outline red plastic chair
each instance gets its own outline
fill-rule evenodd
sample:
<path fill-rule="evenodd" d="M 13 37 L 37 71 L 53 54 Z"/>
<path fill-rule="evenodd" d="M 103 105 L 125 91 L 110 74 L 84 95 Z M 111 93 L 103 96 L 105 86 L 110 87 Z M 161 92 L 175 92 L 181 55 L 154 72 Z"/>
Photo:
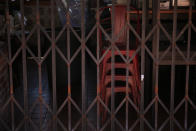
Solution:
<path fill-rule="evenodd" d="M 111 75 L 108 73 L 111 72 L 111 64 L 112 64 L 110 60 L 112 56 L 111 52 L 110 50 L 104 58 L 102 64 L 101 62 L 100 71 L 101 72 L 100 77 L 101 95 L 102 99 L 106 105 L 107 106 L 109 105 L 109 101 L 111 94 L 111 86 L 108 87 L 108 84 L 111 83 L 112 79 Z M 140 101 L 140 82 L 139 67 L 138 63 L 137 54 L 133 59 L 128 68 L 129 72 L 128 81 L 129 86 L 128 91 L 132 96 L 133 100 L 136 105 L 139 105 Z M 116 13 L 114 24 L 115 25 L 114 32 L 115 36 L 117 36 L 121 30 L 125 26 L 127 18 L 127 13 L 126 6 L 119 5 L 115 5 L 115 15 Z M 115 43 L 117 46 L 121 48 L 120 51 L 121 54 L 126 57 L 126 53 L 127 53 L 125 49 L 126 47 L 126 39 L 127 33 L 126 35 L 127 30 L 125 29 L 122 33 L 121 35 Z M 114 66 L 115 69 L 127 69 L 127 66 L 125 62 L 119 62 L 115 61 Z M 119 74 L 114 76 L 114 81 L 119 81 L 127 83 L 126 82 L 126 74 Z M 114 89 L 114 93 L 126 93 L 126 86 L 115 86 Z M 103 114 L 103 120 L 104 122 L 107 114 L 107 110 L 101 108 L 101 112 L 104 111 Z M 140 27 L 139 22 L 139 18 L 138 16 L 137 23 L 137 28 L 136 30 L 139 34 Z M 100 30 L 100 47 L 104 46 L 102 40 L 102 34 Z M 129 50 L 129 57 L 131 58 L 135 52 L 135 50 Z M 120 56 L 118 51 L 114 51 L 114 56 Z M 109 8 L 111 9 L 111 7 L 106 7 L 101 9 L 102 10 Z M 102 21 L 109 20 L 109 18 L 106 18 Z M 138 40 L 136 40 L 136 45 L 138 45 Z M 103 48 L 102 53 L 106 52 Z M 139 11 L 138 14 L 139 16 Z M 124 49 L 122 48 L 125 47 Z"/>

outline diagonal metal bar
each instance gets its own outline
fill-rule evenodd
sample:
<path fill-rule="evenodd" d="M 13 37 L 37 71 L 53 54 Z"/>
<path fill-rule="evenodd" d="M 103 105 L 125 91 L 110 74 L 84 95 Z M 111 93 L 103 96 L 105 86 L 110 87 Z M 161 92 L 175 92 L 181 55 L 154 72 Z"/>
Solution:
<path fill-rule="evenodd" d="M 41 65 L 43 63 L 51 51 L 52 49 L 52 45 L 46 52 L 43 57 L 40 63 Z"/>
<path fill-rule="evenodd" d="M 139 41 L 140 43 L 142 39 L 141 38 L 134 28 L 129 22 L 128 25 L 129 28 L 137 38 Z"/>
<path fill-rule="evenodd" d="M 118 47 L 114 44 L 114 48 L 118 53 L 125 63 L 127 62 L 127 59 L 125 57 L 127 56 L 123 56 L 123 55 Z M 115 54 L 116 54 L 116 53 L 115 52 Z"/>
<path fill-rule="evenodd" d="M 139 52 L 141 50 L 141 46 L 138 46 L 138 47 L 134 53 L 132 55 L 128 61 L 129 64 Z"/>
<path fill-rule="evenodd" d="M 174 121 L 175 123 L 181 131 L 185 131 L 183 128 L 175 118 L 174 117 Z"/>
<path fill-rule="evenodd" d="M 110 36 L 106 33 L 102 26 L 103 25 L 98 25 L 102 32 L 109 41 L 111 43 L 113 43 L 113 41 Z"/>
<path fill-rule="evenodd" d="M 96 97 L 91 104 L 87 109 L 86 114 L 88 114 L 94 105 L 95 105 L 97 101 L 97 97 Z"/>
<path fill-rule="evenodd" d="M 114 113 L 116 115 L 121 108 L 125 103 L 127 99 L 125 98 L 124 98 L 119 105 Z"/>
<path fill-rule="evenodd" d="M 139 122 L 139 119 L 137 119 L 134 123 L 129 129 L 129 131 L 133 131 L 133 130 Z"/>
<path fill-rule="evenodd" d="M 34 25 L 33 28 L 28 36 L 27 35 L 26 42 L 29 41 L 29 40 L 37 28 L 37 25 Z"/>
<path fill-rule="evenodd" d="M 92 53 L 87 46 L 85 48 L 87 52 L 96 64 L 98 64 L 98 62 L 94 55 Z"/>
<path fill-rule="evenodd" d="M 196 125 L 196 120 L 190 127 L 188 130 L 188 131 L 192 131 L 192 130 Z"/>
<path fill-rule="evenodd" d="M 73 62 L 76 57 L 80 52 L 82 48 L 82 46 L 80 46 L 73 55 L 70 60 L 70 64 Z"/>
<path fill-rule="evenodd" d="M 159 25 L 160 28 L 166 36 L 170 42 L 171 44 L 173 42 L 172 39 L 169 34 L 160 22 Z"/>
<path fill-rule="evenodd" d="M 1 112 L 3 112 L 10 102 L 11 102 L 12 98 L 10 97 L 1 108 L 0 111 Z"/>
<path fill-rule="evenodd" d="M 164 51 L 164 53 L 160 56 L 159 61 L 159 62 L 163 59 L 170 50 L 172 48 L 171 45 Z"/>
<path fill-rule="evenodd" d="M 21 43 L 22 43 L 21 36 L 20 38 L 19 33 L 14 31 L 14 35 L 17 37 L 20 42 Z"/>
<path fill-rule="evenodd" d="M 82 113 L 82 111 L 81 110 L 72 98 L 70 96 L 70 100 L 71 102 L 78 111 L 81 115 Z"/>
<path fill-rule="evenodd" d="M 52 122 L 54 120 L 50 119 L 47 123 L 47 128 L 46 126 L 45 131 L 49 131 L 52 130 L 48 128 L 51 128 L 52 124 Z"/>
<path fill-rule="evenodd" d="M 80 119 L 75 125 L 72 130 L 74 131 L 78 128 L 82 121 L 82 118 L 80 118 Z"/>
<path fill-rule="evenodd" d="M 159 99 L 158 100 L 160 104 L 169 115 L 169 111 L 162 101 Z"/>
<path fill-rule="evenodd" d="M 107 107 L 104 102 L 103 103 L 102 99 L 100 99 L 100 103 L 101 103 L 103 107 L 104 105 L 104 107 L 107 111 L 110 115 L 111 113 L 111 112 L 109 108 L 108 109 L 108 105 Z"/>
<path fill-rule="evenodd" d="M 176 43 L 178 41 L 183 34 L 188 28 L 189 27 L 189 23 L 187 23 L 183 28 L 176 38 Z"/>
<path fill-rule="evenodd" d="M 100 64 L 111 49 L 111 47 L 110 45 L 101 57 L 99 61 Z"/>
<path fill-rule="evenodd" d="M 154 97 L 152 101 L 150 103 L 146 108 L 144 111 L 144 114 L 146 114 L 151 107 L 155 102 L 156 101 L 156 97 Z"/>
<path fill-rule="evenodd" d="M 38 25 L 41 30 L 50 42 L 52 42 L 52 39 L 51 38 L 46 31 L 42 25 Z"/>
<path fill-rule="evenodd" d="M 191 26 L 194 31 L 196 32 L 196 28 L 194 24 L 191 25 Z"/>
<path fill-rule="evenodd" d="M 188 63 L 188 61 L 184 54 L 183 53 L 179 48 L 177 45 L 175 47 L 177 51 L 182 57 L 184 60 L 184 61 Z"/>
<path fill-rule="evenodd" d="M 63 103 L 60 107 L 57 112 L 57 115 L 59 115 L 59 114 L 67 103 L 69 98 L 67 97 L 64 101 Z"/>
<path fill-rule="evenodd" d="M 81 39 L 77 33 L 76 32 L 71 25 L 68 25 L 68 26 L 71 30 L 80 43 L 81 43 Z"/>
<path fill-rule="evenodd" d="M 153 60 L 155 62 L 156 62 L 156 58 L 155 57 L 146 45 L 144 45 L 145 49 Z"/>
<path fill-rule="evenodd" d="M 22 46 L 21 46 L 14 55 L 10 62 L 11 62 L 11 65 L 13 63 L 19 54 L 22 50 Z"/>
<path fill-rule="evenodd" d="M 61 119 L 60 121 L 57 117 L 57 123 L 59 123 L 59 124 L 63 130 L 64 131 L 68 131 L 68 130 L 61 121 Z"/>
<path fill-rule="evenodd" d="M 1 124 L 3 124 L 3 125 L 6 129 L 6 131 L 11 131 L 11 130 L 8 125 L 3 121 L 5 120 L 2 120 L 1 116 L 0 119 Z"/>
<path fill-rule="evenodd" d="M 184 103 L 185 101 L 185 97 L 177 106 L 174 111 L 174 115 Z"/>
<path fill-rule="evenodd" d="M 68 24 L 65 24 L 58 35 L 57 36 L 55 40 L 55 43 L 57 43 L 60 38 L 65 30 L 66 30 L 68 26 L 66 25 Z"/>
<path fill-rule="evenodd" d="M 39 62 L 36 56 L 35 55 L 27 45 L 26 48 L 29 53 L 35 62 L 38 64 Z"/>
<path fill-rule="evenodd" d="M 126 28 L 127 30 L 127 24 L 122 28 L 121 28 L 120 32 L 115 36 L 114 37 L 114 42 L 115 42 L 122 36 L 123 30 L 124 32 Z"/>
<path fill-rule="evenodd" d="M 39 99 L 41 100 L 41 102 L 47 109 L 52 115 L 53 113 L 52 109 L 48 106 L 48 104 L 42 99 L 44 98 Z"/>
<path fill-rule="evenodd" d="M 196 106 L 190 98 L 188 100 L 189 102 L 196 111 Z"/>
<path fill-rule="evenodd" d="M 87 42 L 92 35 L 93 33 L 97 27 L 97 25 L 94 25 L 93 27 L 85 39 L 85 42 Z"/>
<path fill-rule="evenodd" d="M 163 123 L 158 130 L 158 131 L 162 131 L 163 129 L 169 121 L 170 119 L 171 118 L 167 118 Z"/>
<path fill-rule="evenodd" d="M 96 129 L 92 123 L 86 118 L 87 123 L 91 128 L 93 131 L 96 131 Z"/>
<path fill-rule="evenodd" d="M 196 52 L 191 56 L 191 60 L 193 60 L 196 56 Z"/>
<path fill-rule="evenodd" d="M 28 119 L 31 124 L 34 128 L 35 129 L 38 131 L 39 129 L 39 128 L 30 118 Z"/>
<path fill-rule="evenodd" d="M 13 96 L 12 99 L 15 104 L 22 113 L 25 114 L 25 111 L 24 110 L 21 106 L 16 100 Z"/>
<path fill-rule="evenodd" d="M 144 121 L 148 127 L 149 127 L 151 131 L 154 131 L 154 129 L 146 119 L 144 117 Z"/>
<path fill-rule="evenodd" d="M 15 131 L 19 131 L 24 124 L 25 123 L 25 119 L 24 118 L 16 128 Z"/>
<path fill-rule="evenodd" d="M 68 65 L 69 63 L 67 59 L 59 48 L 60 47 L 55 46 L 57 47 L 55 47 L 58 53 L 66 64 Z"/>
<path fill-rule="evenodd" d="M 39 97 L 37 98 L 36 99 L 36 100 L 33 104 L 33 106 L 32 104 L 30 110 L 29 108 L 29 113 L 32 113 L 34 109 L 35 108 L 39 101 Z"/>
<path fill-rule="evenodd" d="M 104 131 L 105 128 L 109 125 L 110 121 L 110 119 L 109 119 L 105 122 L 104 123 L 104 124 L 100 130 L 100 131 Z"/>
<path fill-rule="evenodd" d="M 137 113 L 139 114 L 139 109 L 129 97 L 128 99 L 129 103 L 130 103 Z"/>
<path fill-rule="evenodd" d="M 155 25 L 154 25 L 152 29 L 148 34 L 146 37 L 145 42 L 146 43 L 150 38 L 156 30 L 158 28 L 158 24 L 157 24 Z"/>
<path fill-rule="evenodd" d="M 126 130 L 119 121 L 115 118 L 115 123 L 119 126 L 122 131 L 125 131 Z"/>

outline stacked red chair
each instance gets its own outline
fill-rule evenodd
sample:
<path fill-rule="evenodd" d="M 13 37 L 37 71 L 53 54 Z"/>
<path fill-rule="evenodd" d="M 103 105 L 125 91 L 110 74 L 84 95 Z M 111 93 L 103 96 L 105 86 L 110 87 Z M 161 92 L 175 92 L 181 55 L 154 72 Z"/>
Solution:
<path fill-rule="evenodd" d="M 120 31 L 124 28 L 127 20 L 127 11 L 126 6 L 121 5 L 117 5 L 115 6 L 114 35 L 117 36 L 121 32 L 121 34 L 119 38 L 115 41 L 115 45 L 119 48 L 120 52 L 116 50 L 114 53 L 115 61 L 114 66 L 114 70 L 125 70 L 126 72 L 127 68 L 129 72 L 128 79 L 128 85 L 129 83 L 128 93 L 131 94 L 134 103 L 138 106 L 140 102 L 140 81 L 138 57 L 137 55 L 134 55 L 136 50 L 132 49 L 128 51 L 129 57 L 130 58 L 134 57 L 133 58 L 128 67 L 127 65 L 124 61 L 116 59 L 116 58 L 120 58 L 120 54 L 124 56 L 126 59 L 127 53 L 126 49 L 127 39 L 127 31 L 125 28 L 123 32 Z M 100 69 L 100 77 L 101 95 L 102 99 L 106 105 L 108 107 L 111 95 L 111 85 L 112 79 L 115 81 L 115 83 L 118 82 L 122 82 L 126 83 L 127 78 L 126 73 L 115 73 L 115 76 L 112 78 L 111 73 L 112 63 L 111 61 L 112 53 L 111 51 L 108 51 L 101 64 Z M 125 93 L 126 95 L 127 87 L 126 89 L 126 84 L 119 86 L 115 84 L 114 91 L 114 93 Z M 105 121 L 107 114 L 107 112 L 105 108 L 104 110 L 100 109 L 103 113 L 103 121 Z M 102 34 L 100 31 L 100 45 L 104 47 L 104 43 L 102 40 Z M 139 30 L 140 24 L 139 26 L 139 21 L 138 19 L 137 22 L 137 30 L 136 30 L 139 34 Z M 100 52 L 105 53 L 104 49 Z M 111 11 L 111 7 L 105 7 L 104 9 L 106 8 L 110 8 Z M 136 45 L 138 41 L 136 39 Z M 139 19 L 139 15 L 138 18 Z"/>

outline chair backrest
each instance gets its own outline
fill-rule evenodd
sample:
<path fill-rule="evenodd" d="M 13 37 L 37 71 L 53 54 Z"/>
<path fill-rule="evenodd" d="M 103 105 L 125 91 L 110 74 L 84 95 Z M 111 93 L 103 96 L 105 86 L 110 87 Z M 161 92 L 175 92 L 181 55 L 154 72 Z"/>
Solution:
<path fill-rule="evenodd" d="M 127 30 L 125 29 L 126 21 L 127 11 L 126 6 L 122 5 L 116 5 L 115 8 L 114 24 L 114 33 L 115 37 L 119 37 L 118 38 L 115 43 L 118 45 L 116 46 L 122 46 L 124 45 L 125 47 L 126 43 L 126 34 Z"/>
<path fill-rule="evenodd" d="M 114 29 L 113 31 L 116 39 L 115 43 L 119 49 L 124 49 L 126 48 L 127 34 L 127 27 L 124 26 L 126 26 L 127 18 L 129 11 L 127 11 L 127 5 L 118 5 L 118 4 L 114 6 L 115 11 L 114 22 Z M 137 15 L 136 19 L 129 18 L 131 19 L 129 20 L 136 22 L 136 31 L 139 35 L 140 33 L 140 17 L 139 10 L 131 6 L 130 9 L 137 12 L 136 15 Z M 99 28 L 100 34 L 100 46 L 102 49 L 108 44 L 103 43 L 102 38 L 102 33 L 100 29 Z M 101 8 L 100 11 L 104 11 L 106 9 L 110 9 L 110 13 L 112 16 L 112 6 L 106 6 L 108 7 Z M 105 19 L 101 20 L 101 23 L 107 23 L 108 20 L 111 20 L 111 17 L 107 17 L 109 18 L 103 18 Z M 133 45 L 137 47 L 139 43 L 139 41 L 137 37 L 134 45 L 134 42 Z M 111 28 L 106 28 L 105 31 L 110 31 L 111 34 Z"/>

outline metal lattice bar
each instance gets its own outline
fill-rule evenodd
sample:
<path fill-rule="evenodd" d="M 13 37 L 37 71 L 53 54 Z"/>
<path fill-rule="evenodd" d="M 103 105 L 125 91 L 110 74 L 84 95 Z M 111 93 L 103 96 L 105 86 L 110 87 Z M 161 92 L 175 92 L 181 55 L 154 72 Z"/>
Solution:
<path fill-rule="evenodd" d="M 172 8 L 168 10 L 161 10 L 160 4 L 162 0 L 152 0 L 152 11 L 148 9 L 149 0 L 143 0 L 141 9 L 134 10 L 130 7 L 130 3 L 139 5 L 138 1 L 127 0 L 125 26 L 121 28 L 118 34 L 115 34 L 115 20 L 117 16 L 115 8 L 117 0 L 111 0 L 112 4 L 109 11 L 112 17 L 105 20 L 110 20 L 111 32 L 109 33 L 102 23 L 102 15 L 107 7 L 101 8 L 101 0 L 94 1 L 96 5 L 94 9 L 95 21 L 89 31 L 86 16 L 87 0 L 79 0 L 81 17 L 78 23 L 80 24 L 78 33 L 72 23 L 71 0 L 64 1 L 67 5 L 63 10 L 66 23 L 61 26 L 57 35 L 57 25 L 56 14 L 60 10 L 58 4 L 62 4 L 61 0 L 57 1 L 51 0 L 45 3 L 50 11 L 48 15 L 51 19 L 50 28 L 51 34 L 50 36 L 44 25 L 41 24 L 41 9 L 42 0 L 37 0 L 31 3 L 35 8 L 35 24 L 26 36 L 25 15 L 27 1 L 23 0 L 17 0 L 21 16 L 20 23 L 20 33 L 15 32 L 11 32 L 12 25 L 11 21 L 12 7 L 9 0 L 3 3 L 5 6 L 5 23 L 0 30 L 0 35 L 4 35 L 7 48 L 7 54 L 0 49 L 0 58 L 3 58 L 4 63 L 0 64 L 0 69 L 3 70 L 6 65 L 10 71 L 6 73 L 9 74 L 9 95 L 6 101 L 3 101 L 0 111 L 0 128 L 10 131 L 49 130 L 57 131 L 58 130 L 70 131 L 80 130 L 84 131 L 91 130 L 95 130 L 100 131 L 109 130 L 113 131 L 118 130 L 127 131 L 136 130 L 145 131 L 147 127 L 150 131 L 157 131 L 168 130 L 172 131 L 177 130 L 187 130 L 191 131 L 195 129 L 196 123 L 189 114 L 196 111 L 195 99 L 192 96 L 193 84 L 191 85 L 190 81 L 196 81 L 192 77 L 193 73 L 191 69 L 196 66 L 195 56 L 196 56 L 195 50 L 191 47 L 195 39 L 193 37 L 196 31 L 194 20 L 195 7 L 193 7 L 193 1 L 191 0 L 187 9 L 179 9 L 178 4 L 179 0 L 174 0 L 174 4 Z M 136 56 L 139 56 L 138 62 L 140 69 L 138 78 L 141 78 L 140 101 L 139 105 L 135 104 L 133 96 L 130 92 L 129 76 L 130 74 L 129 69 Z M 27 65 L 29 64 L 27 59 L 29 55 L 36 64 L 38 93 L 34 102 L 30 105 L 29 91 L 28 70 Z M 117 54 L 122 61 L 122 66 L 125 67 L 125 91 L 121 101 L 118 101 L 118 96 L 115 90 L 117 86 L 115 78 L 118 72 L 115 68 Z M 106 81 L 102 81 L 102 63 L 110 55 L 110 78 L 109 84 L 110 94 L 109 104 L 105 101 L 102 85 Z M 51 69 L 47 70 L 51 73 L 51 102 L 46 102 L 44 97 L 43 66 L 49 58 L 51 61 Z M 58 57 L 62 60 L 66 71 L 64 81 L 65 85 L 64 100 L 59 104 L 59 98 L 58 73 L 57 69 L 59 64 Z M 177 65 L 182 65 L 185 72 L 184 81 L 180 98 L 179 102 L 176 101 L 177 86 Z M 76 67 L 81 69 L 79 73 L 81 83 L 79 87 L 81 90 L 77 90 L 71 85 L 75 78 L 72 77 L 72 68 L 77 57 L 81 57 L 79 61 L 81 63 Z M 96 93 L 92 100 L 88 100 L 88 85 L 92 81 L 88 81 L 88 77 L 96 78 L 93 89 Z M 167 95 L 170 97 L 166 104 L 162 97 L 161 81 L 169 83 Z M 161 14 L 171 15 L 172 28 L 169 32 L 161 18 Z M 123 34 L 126 31 L 126 42 L 125 55 L 116 43 Z M 188 20 L 179 32 L 178 28 L 178 22 L 179 14 L 187 15 Z M 161 66 L 165 67 L 166 64 L 169 68 L 170 81 L 161 78 Z M 132 21 L 131 16 L 136 16 L 140 18 L 141 28 L 139 33 Z M 22 76 L 21 87 L 24 91 L 19 95 L 23 97 L 21 101 L 18 100 L 19 94 L 17 94 L 17 80 Z M 95 72 L 94 76 L 89 76 L 88 71 L 88 62 L 90 59 L 95 66 Z M 22 62 L 20 76 L 15 76 L 15 69 L 18 59 Z M 39 115 L 38 124 L 32 119 L 32 112 L 39 107 Z M 134 38 L 138 43 L 132 55 L 129 54 L 132 42 L 130 38 Z M 186 45 L 186 50 L 182 49 L 178 42 L 183 37 L 187 37 Z M 35 54 L 33 48 L 27 43 L 36 35 L 35 43 L 37 47 Z M 46 127 L 44 127 L 44 113 L 45 108 L 50 117 L 47 123 Z M 72 46 L 77 43 L 72 42 L 72 34 L 78 42 L 79 46 L 74 50 Z M 168 45 L 166 49 L 162 49 L 162 34 Z M 49 46 L 44 53 L 42 50 L 45 45 L 42 39 L 48 42 Z M 103 51 L 101 44 L 104 38 L 108 45 Z M 8 110 L 8 122 L 6 122 L 2 114 Z M 152 96 L 147 97 L 151 100 L 146 100 L 146 91 L 151 90 Z M 182 110 L 181 116 L 185 118 L 181 121 L 175 116 Z M 160 121 L 163 111 L 167 116 L 160 124 Z M 21 120 L 17 122 L 18 110 L 22 115 Z M 79 91 L 81 96 L 77 96 L 77 100 L 74 99 L 74 94 Z M 58 42 L 62 43 L 65 49 L 60 48 Z M 93 47 L 88 46 L 89 41 L 93 43 Z M 152 25 L 148 24 L 152 15 Z M 66 114 L 62 120 L 61 112 Z M 148 80 L 152 80 L 152 85 L 148 84 Z M 106 120 L 104 120 L 104 110 L 106 113 Z M 149 111 L 152 115 L 149 119 L 148 115 Z M 89 115 L 93 110 L 94 116 Z M 74 116 L 76 111 L 80 115 Z M 0 87 L 5 84 L 0 82 Z M 66 39 L 61 41 L 62 37 Z M 18 47 L 14 47 L 16 43 Z M 81 104 L 80 108 L 78 102 Z"/>

